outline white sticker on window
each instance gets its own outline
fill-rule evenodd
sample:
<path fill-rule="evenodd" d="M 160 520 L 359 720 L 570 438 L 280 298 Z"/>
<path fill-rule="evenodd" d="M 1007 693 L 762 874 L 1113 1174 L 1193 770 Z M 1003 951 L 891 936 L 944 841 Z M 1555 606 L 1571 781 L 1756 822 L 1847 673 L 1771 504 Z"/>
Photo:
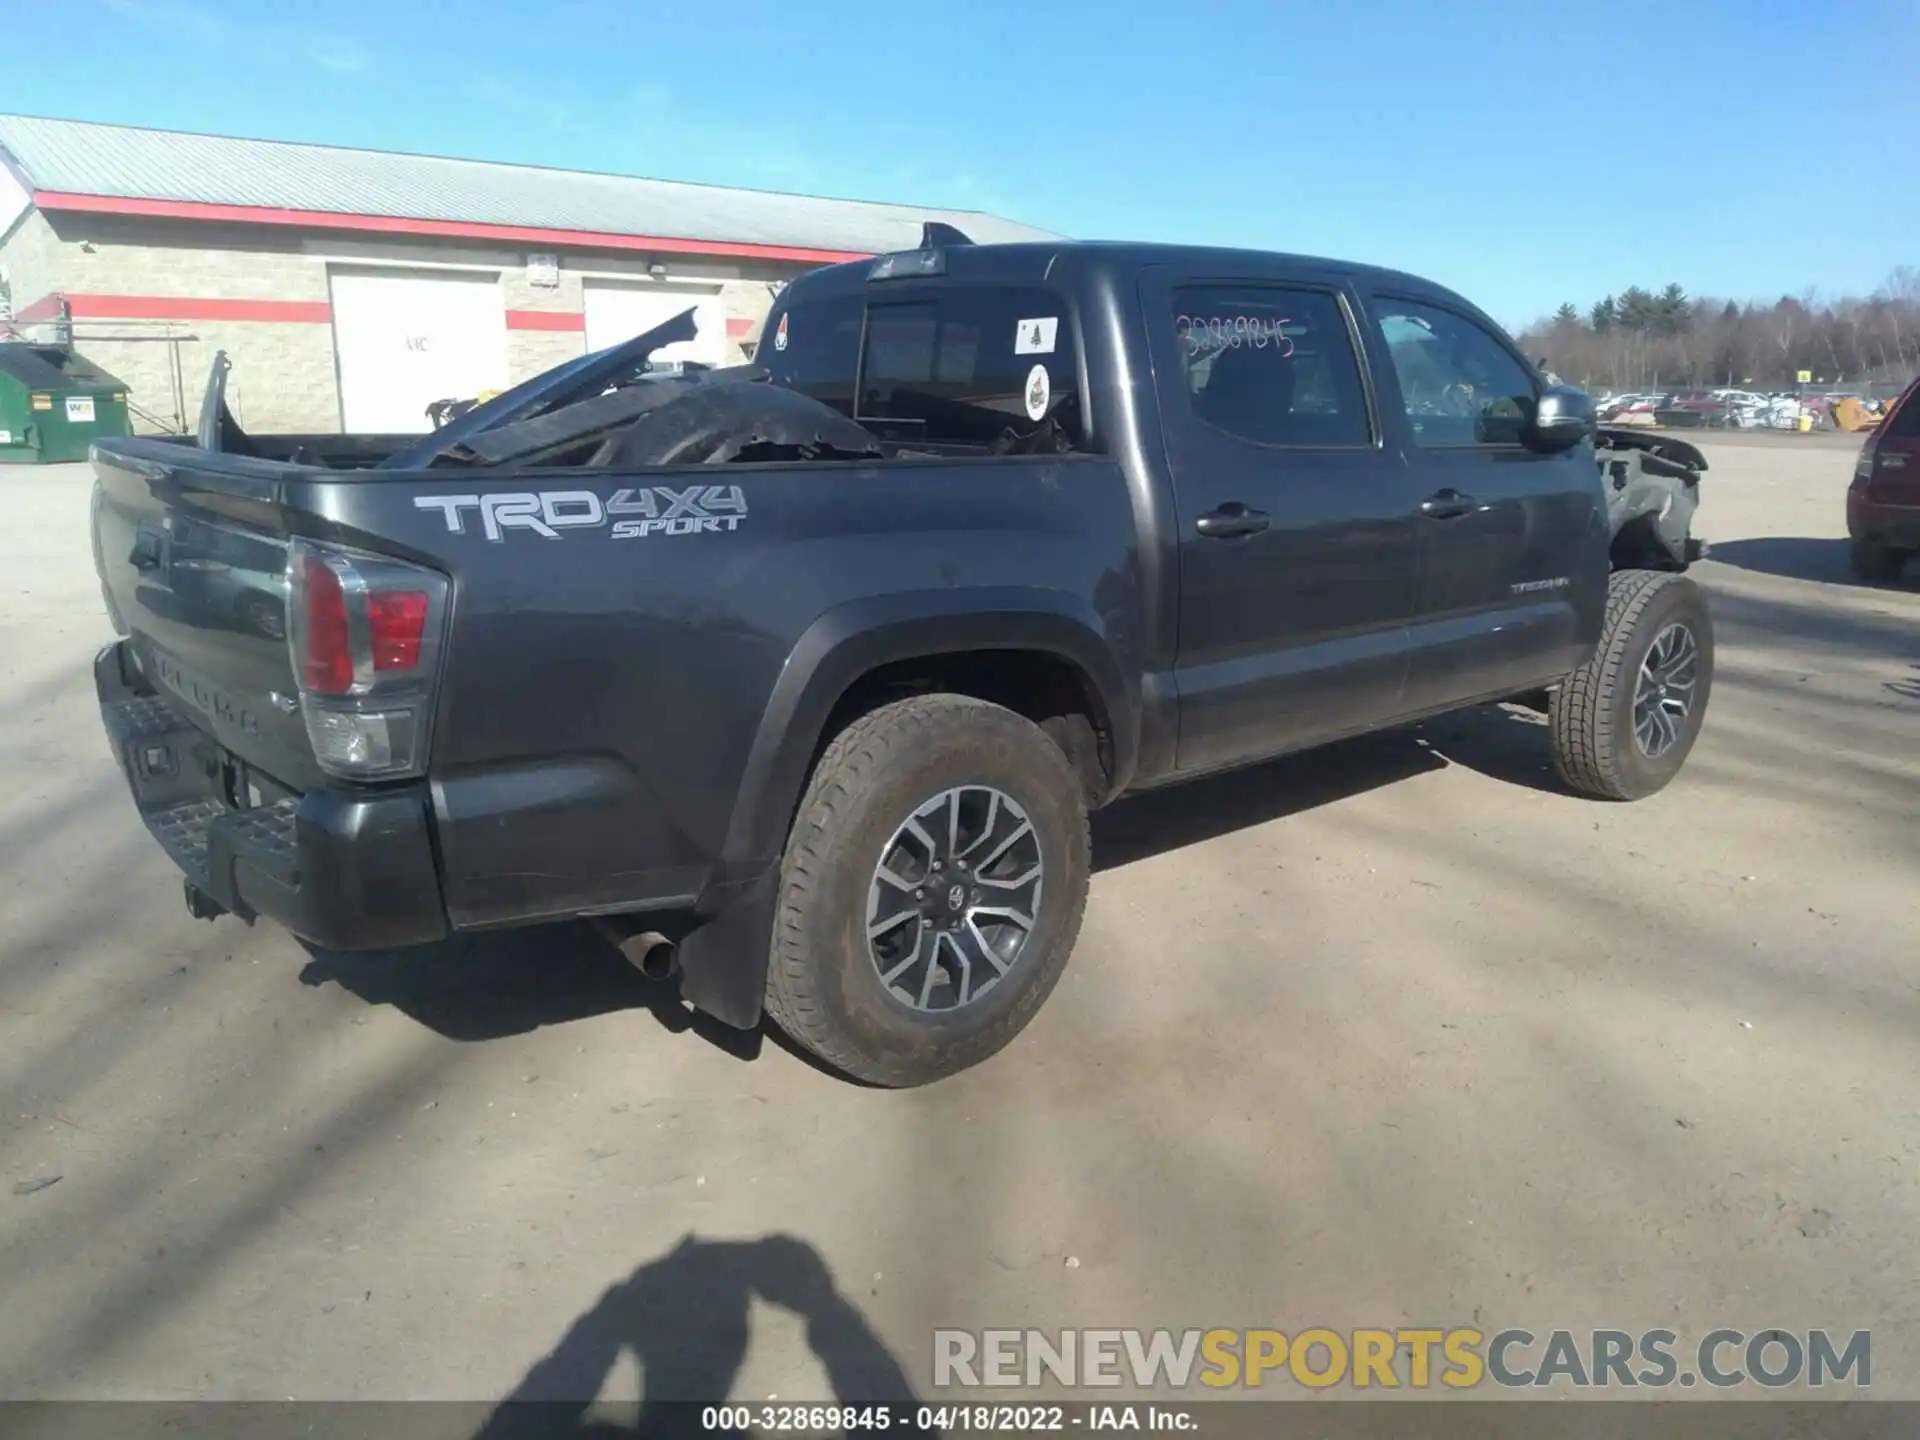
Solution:
<path fill-rule="evenodd" d="M 1018 355 L 1037 354 L 1050 354 L 1055 352 L 1058 321 L 1057 317 L 1021 318 L 1017 323 L 1015 347 L 1014 353 Z"/>
<path fill-rule="evenodd" d="M 1045 417 L 1050 403 L 1050 375 L 1045 365 L 1035 364 L 1030 371 L 1025 388 L 1025 409 L 1029 418 L 1037 423 Z"/>
<path fill-rule="evenodd" d="M 10 445 L 14 442 L 10 430 L 0 430 L 0 445 Z"/>

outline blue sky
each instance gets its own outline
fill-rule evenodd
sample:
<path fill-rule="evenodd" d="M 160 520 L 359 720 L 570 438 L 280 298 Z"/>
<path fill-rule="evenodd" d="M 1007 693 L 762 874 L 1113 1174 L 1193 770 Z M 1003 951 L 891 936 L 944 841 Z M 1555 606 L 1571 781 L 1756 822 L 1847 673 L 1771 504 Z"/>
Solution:
<path fill-rule="evenodd" d="M 1232 244 L 1339 256 L 1407 268 L 1458 288 L 1510 325 L 1636 283 L 1751 298 L 1804 290 L 1868 292 L 1896 265 L 1920 263 L 1920 0 L 1795 4 L 1772 0 L 1685 0 L 1569 6 L 1412 0 L 1150 4 L 1129 1 L 726 0 L 723 4 L 494 0 L 427 6 L 405 0 L 68 0 L 10 6 L 0 110 L 162 127 L 395 149 L 995 211 L 1072 235 Z"/>

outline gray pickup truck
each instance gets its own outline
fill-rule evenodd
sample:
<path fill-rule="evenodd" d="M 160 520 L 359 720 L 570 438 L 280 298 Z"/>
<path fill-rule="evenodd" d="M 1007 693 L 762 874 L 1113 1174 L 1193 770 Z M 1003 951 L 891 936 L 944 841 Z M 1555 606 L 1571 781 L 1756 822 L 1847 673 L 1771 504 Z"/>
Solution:
<path fill-rule="evenodd" d="M 922 1084 L 982 1060 L 1019 1033 L 1063 973 L 1090 880 L 1088 811 L 1126 795 L 1473 704 L 1545 693 L 1559 772 L 1571 790 L 1622 801 L 1653 794 L 1676 774 L 1700 729 L 1712 673 L 1713 626 L 1687 568 L 1701 460 L 1673 442 L 1596 433 L 1588 397 L 1547 383 L 1489 318 L 1448 290 L 1404 274 L 1303 257 L 1136 245 L 974 246 L 940 235 L 921 249 L 809 273 L 780 296 L 752 368 L 649 374 L 647 354 L 690 331 L 690 318 L 555 369 L 417 436 L 246 436 L 226 408 L 218 365 L 195 444 L 128 438 L 95 445 L 94 556 L 119 639 L 95 665 L 102 714 L 143 818 L 183 871 L 195 914 L 272 917 L 316 947 L 389 949 L 495 927 L 592 917 L 657 969 L 674 963 L 691 1004 L 742 1028 L 770 1016 L 800 1044 L 850 1075 L 882 1085 Z"/>

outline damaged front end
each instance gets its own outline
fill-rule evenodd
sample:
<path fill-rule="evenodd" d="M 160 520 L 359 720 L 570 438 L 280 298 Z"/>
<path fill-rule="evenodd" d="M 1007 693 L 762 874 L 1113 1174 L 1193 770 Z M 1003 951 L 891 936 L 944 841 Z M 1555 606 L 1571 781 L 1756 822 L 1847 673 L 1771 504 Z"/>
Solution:
<path fill-rule="evenodd" d="M 1609 507 L 1613 568 L 1682 571 L 1706 552 L 1703 543 L 1691 536 L 1691 523 L 1698 508 L 1700 477 L 1709 467 L 1700 449 L 1670 437 L 1649 435 L 1621 427 L 1601 427 L 1595 435 L 1595 452 Z"/>

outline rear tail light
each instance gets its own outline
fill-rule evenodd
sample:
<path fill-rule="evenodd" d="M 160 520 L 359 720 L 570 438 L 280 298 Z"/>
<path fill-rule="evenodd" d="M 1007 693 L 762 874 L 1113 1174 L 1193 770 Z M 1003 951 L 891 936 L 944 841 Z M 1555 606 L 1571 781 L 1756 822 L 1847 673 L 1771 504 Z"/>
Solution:
<path fill-rule="evenodd" d="M 391 559 L 353 553 L 305 541 L 295 541 L 289 554 L 289 644 L 302 695 L 302 714 L 317 761 L 330 775 L 365 781 L 423 774 L 428 720 L 437 678 L 449 590 L 447 579 L 436 572 Z"/>
<path fill-rule="evenodd" d="M 1868 437 L 1864 443 L 1857 459 L 1854 471 L 1853 483 L 1855 487 L 1862 486 L 1870 480 L 1876 464 L 1878 435 Z"/>
<path fill-rule="evenodd" d="M 341 578 L 325 559 L 311 552 L 300 555 L 300 611 L 302 623 L 292 628 L 301 638 L 296 654 L 302 688 L 310 694 L 344 696 L 353 688 L 354 670 L 348 617 Z"/>
<path fill-rule="evenodd" d="M 388 671 L 406 672 L 417 669 L 431 600 L 425 591 L 406 590 L 368 596 L 369 622 L 373 669 L 377 672 Z"/>

